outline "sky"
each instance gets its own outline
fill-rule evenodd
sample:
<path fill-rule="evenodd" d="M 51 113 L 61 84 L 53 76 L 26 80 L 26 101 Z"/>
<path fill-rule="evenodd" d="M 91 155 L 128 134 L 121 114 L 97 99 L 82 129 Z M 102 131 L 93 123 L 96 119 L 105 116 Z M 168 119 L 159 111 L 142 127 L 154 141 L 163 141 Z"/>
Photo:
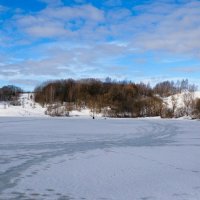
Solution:
<path fill-rule="evenodd" d="M 26 90 L 32 90 L 44 81 L 71 78 L 75 79 L 90 78 L 97 78 L 103 80 L 107 77 L 117 80 L 130 80 L 134 82 L 140 82 L 149 83 L 153 85 L 159 82 L 167 80 L 179 80 L 188 78 L 190 82 L 200 85 L 200 1 L 194 0 L 95 0 L 0 0 L 0 86 L 13 84 L 21 87 Z"/>

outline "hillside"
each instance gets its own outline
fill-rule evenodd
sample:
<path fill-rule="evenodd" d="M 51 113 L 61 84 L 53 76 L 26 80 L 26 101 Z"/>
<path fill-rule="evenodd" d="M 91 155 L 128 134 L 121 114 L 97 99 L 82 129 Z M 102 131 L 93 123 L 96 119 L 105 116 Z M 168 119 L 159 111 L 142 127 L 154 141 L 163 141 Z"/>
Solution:
<path fill-rule="evenodd" d="M 176 94 L 172 96 L 170 96 L 166 98 L 164 98 L 164 102 L 166 102 L 169 108 L 172 108 L 172 97 L 174 97 L 177 101 L 177 108 L 180 108 L 184 106 L 183 97 L 184 99 L 184 93 L 178 93 L 180 94 Z M 200 98 L 200 91 L 199 91 L 192 93 L 194 99 L 199 98 Z"/>
<path fill-rule="evenodd" d="M 46 115 L 45 112 L 47 109 L 45 106 L 44 108 L 39 104 L 34 102 L 33 94 L 31 93 L 24 93 L 20 95 L 19 101 L 21 105 L 16 106 L 8 104 L 9 103 L 4 102 L 0 102 L 0 117 L 47 117 L 50 115 Z M 178 94 L 164 98 L 163 97 L 163 101 L 169 109 L 172 109 L 173 105 L 172 99 L 173 97 L 176 101 L 176 106 L 175 111 L 178 112 L 178 110 L 184 107 L 184 93 L 180 93 L 182 94 Z M 69 112 L 69 116 L 72 117 L 91 118 L 92 114 L 90 110 L 90 109 L 85 108 L 87 109 L 77 110 L 73 110 Z M 200 98 L 200 91 L 193 93 L 193 99 Z M 95 117 L 102 117 L 102 114 L 95 114 Z"/>
<path fill-rule="evenodd" d="M 20 95 L 19 101 L 21 105 L 17 106 L 15 106 L 11 105 L 6 102 L 0 102 L 0 116 L 8 116 L 25 117 L 42 117 L 47 116 L 43 113 L 45 112 L 45 108 L 43 108 L 38 104 L 34 102 L 33 98 L 31 98 L 31 94 L 33 97 L 33 94 L 29 93 L 25 93 Z"/>
<path fill-rule="evenodd" d="M 48 117 L 48 115 L 45 115 L 45 110 L 46 112 L 47 108 L 43 108 L 40 104 L 34 102 L 33 94 L 31 93 L 24 93 L 20 95 L 19 101 L 21 105 L 15 106 L 11 105 L 6 102 L 0 102 L 0 117 Z M 76 110 L 74 110 L 70 112 L 70 117 L 74 117 L 91 118 L 91 114 L 92 115 L 89 109 L 84 109 L 80 111 Z M 95 117 L 99 117 L 102 115 L 95 115 Z M 32 95 L 32 99 L 31 97 Z"/>

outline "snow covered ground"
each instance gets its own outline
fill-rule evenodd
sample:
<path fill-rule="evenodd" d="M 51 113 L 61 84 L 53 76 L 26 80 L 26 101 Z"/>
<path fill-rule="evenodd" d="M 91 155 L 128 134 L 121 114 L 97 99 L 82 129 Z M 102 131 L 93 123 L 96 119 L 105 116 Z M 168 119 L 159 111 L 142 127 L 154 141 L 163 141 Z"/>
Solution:
<path fill-rule="evenodd" d="M 182 120 L 140 119 L 98 119 L 98 120 L 74 118 L 18 118 L 0 118 L 0 200 L 23 200 L 27 199 L 46 200 L 72 200 L 160 200 L 200 200 L 200 121 Z"/>
<path fill-rule="evenodd" d="M 8 101 L 7 103 L 3 102 L 0 102 L 0 117 L 50 117 L 47 115 L 45 115 L 45 110 L 46 112 L 47 108 L 43 108 L 40 104 L 34 102 L 34 98 L 31 98 L 31 94 L 32 96 L 35 94 L 29 93 L 25 93 L 20 95 L 19 102 L 22 104 L 19 106 L 13 106 L 8 104 Z M 86 108 L 79 111 L 77 110 L 70 111 L 70 115 L 68 116 L 72 117 L 91 118 L 92 116 L 91 110 Z M 100 114 L 95 114 L 95 117 L 100 118 L 103 116 Z"/>
<path fill-rule="evenodd" d="M 164 98 L 164 102 L 168 104 L 166 105 L 170 108 L 172 108 L 172 97 L 173 97 L 176 102 L 176 107 L 179 108 L 184 107 L 184 102 L 183 100 L 185 92 L 184 94 L 184 92 L 182 93 L 176 94 L 172 96 L 166 97 L 168 98 Z M 196 100 L 194 99 L 200 98 L 200 91 L 198 91 L 191 93 L 192 97 L 192 99 Z"/>
<path fill-rule="evenodd" d="M 46 116 L 45 113 L 46 108 L 43 108 L 38 104 L 34 102 L 33 98 L 31 98 L 31 95 L 34 95 L 32 94 L 25 93 L 20 95 L 19 101 L 21 104 L 21 106 L 15 106 L 9 105 L 9 104 L 4 102 L 0 102 L 0 117 L 5 116 L 14 117 L 42 117 Z"/>

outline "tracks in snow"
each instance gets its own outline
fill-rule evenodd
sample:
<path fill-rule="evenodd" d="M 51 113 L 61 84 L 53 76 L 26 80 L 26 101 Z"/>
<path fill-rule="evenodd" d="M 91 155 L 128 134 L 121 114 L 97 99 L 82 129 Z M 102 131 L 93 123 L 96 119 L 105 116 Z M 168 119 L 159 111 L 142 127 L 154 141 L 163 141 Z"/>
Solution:
<path fill-rule="evenodd" d="M 75 141 L 67 141 L 64 137 L 63 141 L 40 142 L 32 143 L 25 143 L 9 144 L 5 145 L 1 144 L 0 147 L 1 152 L 8 154 L 6 158 L 0 153 L 1 162 L 1 166 L 5 166 L 6 170 L 0 172 L 0 194 L 4 192 L 5 190 L 13 187 L 17 184 L 22 173 L 32 166 L 41 164 L 52 158 L 58 157 L 66 154 L 68 155 L 72 155 L 76 153 L 91 151 L 89 150 L 102 149 L 115 147 L 125 147 L 129 146 L 133 147 L 154 146 L 161 146 L 169 144 L 173 142 L 172 137 L 178 133 L 179 131 L 172 121 L 158 120 L 133 120 L 131 126 L 129 125 L 132 129 L 127 131 L 126 129 L 126 123 L 119 124 L 122 121 L 118 121 L 110 120 L 114 123 L 113 127 L 119 126 L 120 131 L 116 133 L 111 130 L 106 131 L 106 129 L 102 130 L 102 135 L 100 129 L 99 133 L 92 135 L 92 129 L 90 134 L 82 134 L 82 132 L 86 131 L 91 124 L 90 123 L 86 124 L 86 130 L 80 129 L 76 136 L 78 139 Z M 10 120 L 12 121 L 0 122 L 0 123 L 7 126 L 7 124 L 15 124 L 23 126 L 32 122 L 36 123 L 39 126 L 41 126 L 41 134 L 43 134 L 42 129 L 42 124 L 41 120 L 29 121 L 31 120 Z M 99 128 L 100 128 L 107 124 L 102 120 L 97 120 L 94 124 L 98 124 Z M 9 133 L 7 134 L 13 134 L 14 129 Z M 17 160 L 21 161 L 20 163 L 14 162 Z M 0 139 L 1 137 L 2 130 L 0 130 Z M 124 130 L 120 127 L 120 126 L 124 126 Z M 55 133 L 59 138 L 59 133 Z M 50 119 L 48 123 L 52 123 Z M 65 123 L 64 119 L 61 123 Z M 45 123 L 48 122 L 45 118 Z M 66 134 L 66 138 L 69 136 Z M 74 137 L 71 134 L 70 137 Z M 7 127 L 5 127 L 5 131 Z"/>

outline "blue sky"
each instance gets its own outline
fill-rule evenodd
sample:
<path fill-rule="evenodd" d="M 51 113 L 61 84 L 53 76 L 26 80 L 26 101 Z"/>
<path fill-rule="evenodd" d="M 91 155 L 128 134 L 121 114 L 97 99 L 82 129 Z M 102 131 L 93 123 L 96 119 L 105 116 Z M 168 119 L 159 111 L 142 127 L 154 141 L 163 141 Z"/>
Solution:
<path fill-rule="evenodd" d="M 186 0 L 104 0 L 101 1 L 89 0 L 0 0 L 0 85 L 13 84 L 20 86 L 26 90 L 30 90 L 45 80 L 71 78 L 78 79 L 91 77 L 103 79 L 109 76 L 113 79 L 120 80 L 130 80 L 136 82 L 142 81 L 146 83 L 154 84 L 164 80 L 174 80 L 188 78 L 191 82 L 199 85 L 200 81 L 200 1 Z"/>

